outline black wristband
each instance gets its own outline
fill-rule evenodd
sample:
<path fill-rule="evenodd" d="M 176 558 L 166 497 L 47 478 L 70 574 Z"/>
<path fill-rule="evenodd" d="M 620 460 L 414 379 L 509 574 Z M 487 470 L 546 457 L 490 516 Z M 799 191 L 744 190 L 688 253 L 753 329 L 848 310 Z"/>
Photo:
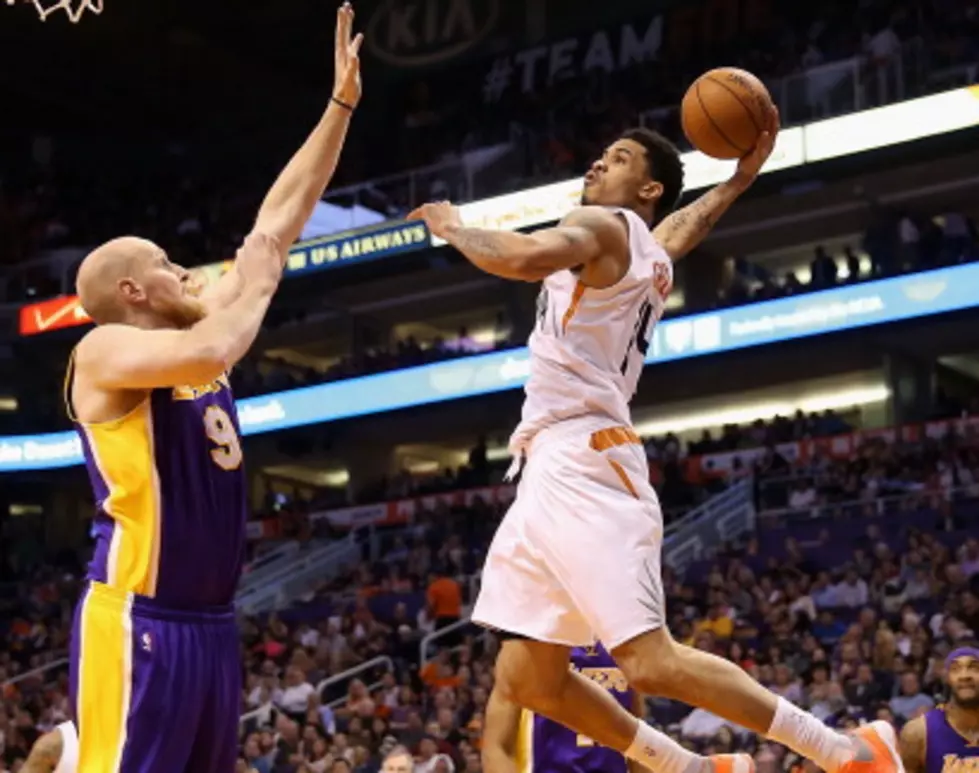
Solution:
<path fill-rule="evenodd" d="M 331 96 L 331 101 L 336 104 L 352 113 L 355 109 L 354 106 L 339 99 L 335 96 Z"/>

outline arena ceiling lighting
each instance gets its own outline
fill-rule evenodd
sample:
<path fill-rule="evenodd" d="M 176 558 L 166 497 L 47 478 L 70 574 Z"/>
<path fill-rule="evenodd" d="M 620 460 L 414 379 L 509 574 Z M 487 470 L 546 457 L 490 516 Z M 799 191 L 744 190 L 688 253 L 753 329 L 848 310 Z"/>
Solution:
<path fill-rule="evenodd" d="M 765 174 L 831 159 L 859 154 L 979 126 L 979 86 L 971 86 L 783 130 L 779 133 L 773 153 L 760 172 Z M 582 178 L 568 180 L 466 204 L 461 207 L 462 220 L 469 226 L 514 230 L 557 221 L 579 202 L 582 186 Z M 697 151 L 683 154 L 687 191 L 699 190 L 727 180 L 734 170 L 735 162 L 713 159 Z M 432 236 L 432 245 L 446 244 L 443 240 Z"/>

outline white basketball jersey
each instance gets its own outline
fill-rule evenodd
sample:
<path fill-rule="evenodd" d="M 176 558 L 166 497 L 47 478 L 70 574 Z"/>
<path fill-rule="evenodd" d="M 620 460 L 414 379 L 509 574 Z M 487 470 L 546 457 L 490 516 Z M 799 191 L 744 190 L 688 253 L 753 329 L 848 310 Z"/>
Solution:
<path fill-rule="evenodd" d="M 57 726 L 56 730 L 59 731 L 62 739 L 62 753 L 58 764 L 53 773 L 77 773 L 79 757 L 79 745 L 77 732 L 74 723 L 69 721 L 61 724 Z"/>
<path fill-rule="evenodd" d="M 536 326 L 529 339 L 530 369 L 521 421 L 510 441 L 510 451 L 517 456 L 539 431 L 558 422 L 585 415 L 605 418 L 612 424 L 631 426 L 629 403 L 635 392 L 655 325 L 662 316 L 673 279 L 672 261 L 653 237 L 647 224 L 632 210 L 609 207 L 625 218 L 629 232 L 630 265 L 624 277 L 612 287 L 597 289 L 584 286 L 572 270 L 559 271 L 544 280 L 538 300 Z"/>

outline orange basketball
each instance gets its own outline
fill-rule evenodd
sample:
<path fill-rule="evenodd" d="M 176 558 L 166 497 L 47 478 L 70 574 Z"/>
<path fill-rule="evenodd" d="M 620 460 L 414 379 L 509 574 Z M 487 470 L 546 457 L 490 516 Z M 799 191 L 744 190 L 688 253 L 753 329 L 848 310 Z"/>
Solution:
<path fill-rule="evenodd" d="M 744 70 L 729 67 L 711 70 L 698 78 L 686 92 L 681 105 L 681 119 L 684 133 L 694 147 L 707 155 L 721 159 L 739 158 L 750 152 L 769 123 L 774 107 L 769 91 L 758 78 Z"/>

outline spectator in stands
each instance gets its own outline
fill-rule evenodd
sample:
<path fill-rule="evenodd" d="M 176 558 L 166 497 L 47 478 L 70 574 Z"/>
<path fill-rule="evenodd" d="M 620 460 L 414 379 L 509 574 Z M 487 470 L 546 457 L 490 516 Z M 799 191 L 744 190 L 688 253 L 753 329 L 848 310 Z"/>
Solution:
<path fill-rule="evenodd" d="M 441 756 L 438 753 L 438 744 L 434 737 L 428 735 L 423 738 L 419 744 L 419 750 L 414 768 L 414 773 L 436 773 L 436 766 Z"/>
<path fill-rule="evenodd" d="M 839 606 L 853 608 L 865 607 L 869 599 L 869 592 L 867 584 L 858 574 L 856 568 L 850 567 L 846 570 L 843 580 L 835 587 L 836 599 Z"/>
<path fill-rule="evenodd" d="M 381 773 L 413 773 L 414 767 L 414 760 L 409 750 L 404 746 L 399 746 L 394 747 L 384 758 L 381 768 Z"/>
<path fill-rule="evenodd" d="M 903 721 L 912 719 L 935 707 L 935 701 L 921 691 L 919 678 L 918 674 L 912 671 L 908 671 L 901 675 L 900 684 L 900 692 L 890 701 L 889 706 L 892 712 Z"/>
<path fill-rule="evenodd" d="M 458 581 L 453 577 L 449 576 L 446 568 L 441 565 L 436 565 L 429 579 L 429 583 L 426 593 L 428 612 L 435 625 L 435 629 L 439 630 L 456 623 L 460 620 L 462 609 L 462 590 Z M 450 633 L 443 640 L 449 645 L 459 638 Z"/>
<path fill-rule="evenodd" d="M 285 688 L 281 692 L 277 702 L 281 709 L 294 718 L 303 717 L 309 707 L 310 699 L 315 693 L 315 689 L 307 680 L 306 674 L 299 666 L 291 665 L 286 670 Z"/>

